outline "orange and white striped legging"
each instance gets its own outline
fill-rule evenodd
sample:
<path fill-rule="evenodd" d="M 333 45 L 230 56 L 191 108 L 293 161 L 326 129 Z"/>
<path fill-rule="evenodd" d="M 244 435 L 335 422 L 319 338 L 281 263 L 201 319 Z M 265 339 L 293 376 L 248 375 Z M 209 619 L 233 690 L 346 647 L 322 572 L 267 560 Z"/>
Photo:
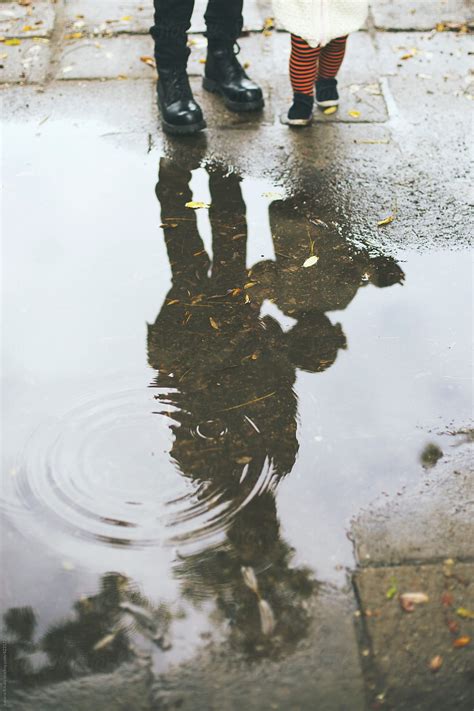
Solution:
<path fill-rule="evenodd" d="M 290 75 L 291 84 L 294 92 L 310 95 L 314 94 L 315 80 L 335 78 L 344 58 L 347 36 L 336 38 L 323 47 L 319 46 L 315 48 L 309 46 L 305 40 L 293 34 L 291 36 Z"/>

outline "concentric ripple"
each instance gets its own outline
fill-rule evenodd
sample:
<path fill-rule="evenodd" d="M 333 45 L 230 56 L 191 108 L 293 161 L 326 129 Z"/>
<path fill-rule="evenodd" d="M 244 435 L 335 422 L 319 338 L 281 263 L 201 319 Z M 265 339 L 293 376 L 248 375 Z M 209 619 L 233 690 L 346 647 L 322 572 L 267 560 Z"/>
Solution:
<path fill-rule="evenodd" d="M 245 470 L 229 495 L 228 484 L 206 481 L 205 476 L 191 480 L 183 476 L 170 456 L 173 440 L 170 417 L 153 413 L 156 404 L 149 390 L 128 390 L 87 403 L 72 411 L 51 425 L 40 427 L 28 442 L 17 466 L 13 495 L 6 507 L 17 526 L 39 528 L 51 538 L 58 529 L 80 539 L 87 539 L 108 545 L 141 547 L 189 542 L 215 537 L 224 533 L 237 513 L 255 496 L 273 486 L 271 468 L 266 464 L 254 482 L 244 488 Z M 226 427 L 209 421 L 201 424 L 197 431 L 198 436 L 207 439 L 228 437 Z"/>

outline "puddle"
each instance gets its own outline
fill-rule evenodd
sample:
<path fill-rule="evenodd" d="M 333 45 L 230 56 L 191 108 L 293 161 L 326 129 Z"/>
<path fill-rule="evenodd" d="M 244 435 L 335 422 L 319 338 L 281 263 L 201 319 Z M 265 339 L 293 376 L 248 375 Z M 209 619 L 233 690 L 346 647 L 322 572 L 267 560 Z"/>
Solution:
<path fill-rule="evenodd" d="M 393 495 L 425 476 L 422 454 L 430 444 L 444 451 L 451 446 L 448 432 L 469 422 L 470 335 L 465 306 L 471 295 L 470 267 L 464 252 L 404 253 L 396 258 L 351 245 L 346 236 L 351 226 L 331 203 L 317 216 L 282 188 L 211 165 L 173 161 L 96 138 L 107 126 L 78 130 L 50 120 L 37 136 L 26 124 L 6 125 L 3 315 L 3 422 L 3 560 L 9 574 L 3 594 L 8 635 L 15 640 L 12 667 L 22 685 L 62 680 L 77 674 L 108 672 L 135 656 L 135 645 L 152 646 L 158 671 L 190 657 L 212 639 L 253 658 L 290 656 L 309 632 L 312 598 L 322 587 L 342 590 L 355 559 L 348 535 L 352 518 L 379 496 Z M 191 200 L 209 203 L 209 210 L 185 207 Z"/>

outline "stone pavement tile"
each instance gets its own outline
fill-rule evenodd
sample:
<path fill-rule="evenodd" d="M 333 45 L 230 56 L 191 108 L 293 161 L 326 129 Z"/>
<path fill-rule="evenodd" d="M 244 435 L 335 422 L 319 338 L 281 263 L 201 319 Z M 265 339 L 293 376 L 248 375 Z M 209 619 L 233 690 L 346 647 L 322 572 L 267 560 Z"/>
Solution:
<path fill-rule="evenodd" d="M 438 23 L 447 21 L 457 23 L 462 23 L 474 17 L 474 10 L 471 0 L 410 0 L 402 10 L 400 3 L 392 0 L 371 0 L 370 5 L 375 26 L 382 29 L 395 30 L 429 30 L 434 28 Z"/>
<path fill-rule="evenodd" d="M 424 474 L 419 482 L 393 497 L 371 506 L 353 522 L 352 532 L 356 555 L 360 565 L 391 565 L 403 562 L 453 557 L 468 559 L 474 556 L 474 475 L 470 453 L 460 451 L 455 460 L 440 461 L 432 471 Z"/>
<path fill-rule="evenodd" d="M 40 0 L 29 6 L 22 6 L 15 2 L 6 2 L 0 4 L 0 36 L 7 38 L 49 37 L 53 29 L 54 21 L 54 6 L 47 0 Z"/>
<path fill-rule="evenodd" d="M 124 77 L 131 79 L 149 79 L 155 76 L 154 70 L 140 60 L 140 56 L 146 56 L 152 54 L 152 43 L 151 38 L 144 36 L 121 36 L 113 38 L 81 39 L 67 42 L 62 48 L 56 79 L 113 79 Z"/>
<path fill-rule="evenodd" d="M 127 0 L 119 2 L 112 0 L 66 0 L 65 8 L 66 30 L 70 32 L 81 31 L 88 34 L 107 34 L 114 35 L 124 33 L 147 34 L 153 22 L 153 0 Z M 264 19 L 272 14 L 270 0 L 248 0 L 244 7 L 244 31 L 260 31 L 263 27 Z M 201 33 L 205 31 L 204 14 L 208 0 L 196 0 L 190 31 L 192 33 Z"/>
<path fill-rule="evenodd" d="M 359 626 L 362 662 L 365 676 L 369 708 L 406 709 L 413 711 L 448 710 L 471 711 L 474 697 L 472 666 L 474 659 L 474 639 L 465 647 L 454 647 L 455 640 L 464 636 L 473 637 L 473 621 L 459 616 L 456 612 L 459 608 L 474 610 L 474 565 L 452 561 L 448 564 L 370 568 L 358 572 L 354 577 L 354 583 L 360 606 Z M 399 592 L 422 592 L 428 595 L 430 601 L 415 606 L 414 612 L 406 612 L 400 607 Z M 429 668 L 430 661 L 438 655 L 442 657 L 442 666 L 436 673 Z"/>
<path fill-rule="evenodd" d="M 17 83 L 21 82 L 30 83 L 39 83 L 45 80 L 49 65 L 50 55 L 50 45 L 48 40 L 44 39 L 39 41 L 31 40 L 23 40 L 19 46 L 6 46 L 0 43 L 0 83 Z"/>

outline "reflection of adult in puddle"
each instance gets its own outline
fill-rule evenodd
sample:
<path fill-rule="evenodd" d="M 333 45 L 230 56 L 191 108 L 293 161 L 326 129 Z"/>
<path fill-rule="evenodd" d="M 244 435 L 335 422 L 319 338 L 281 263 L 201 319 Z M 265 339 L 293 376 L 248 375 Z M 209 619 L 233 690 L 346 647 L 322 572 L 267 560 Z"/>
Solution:
<path fill-rule="evenodd" d="M 255 290 L 246 268 L 247 229 L 239 176 L 232 174 L 225 176 L 220 169 L 209 170 L 212 202 L 209 212 L 213 235 L 213 266 L 198 232 L 195 213 L 184 206 L 192 197 L 188 185 L 191 174 L 162 159 L 157 194 L 161 207 L 165 239 L 172 272 L 172 287 L 154 324 L 148 328 L 149 363 L 158 371 L 155 385 L 165 391 L 156 397 L 173 411 L 175 438 L 172 454 L 182 472 L 196 480 L 204 480 L 224 494 L 224 500 L 244 500 L 257 481 L 267 459 L 277 478 L 291 471 L 298 447 L 296 437 L 296 400 L 293 388 L 296 362 L 305 362 L 305 369 L 319 371 L 332 364 L 345 341 L 339 326 L 334 326 L 319 310 L 285 334 L 275 319 L 258 316 L 261 304 L 247 295 Z M 318 336 L 305 339 L 315 327 Z"/>
<path fill-rule="evenodd" d="M 273 625 L 271 617 L 277 620 L 278 639 L 285 639 L 285 649 L 304 634 L 308 622 L 303 602 L 314 586 L 308 571 L 290 567 L 291 551 L 281 538 L 273 490 L 275 483 L 292 469 L 298 448 L 296 436 L 296 399 L 293 387 L 297 365 L 314 372 L 325 370 L 335 361 L 338 350 L 346 344 L 340 326 L 334 326 L 322 312 L 314 310 L 285 334 L 275 319 L 259 315 L 261 303 L 249 294 L 255 288 L 246 268 L 247 229 L 239 176 L 224 174 L 221 169 L 210 169 L 211 206 L 209 213 L 213 236 L 213 266 L 199 235 L 195 214 L 184 206 L 192 197 L 188 185 L 191 174 L 162 159 L 157 189 L 168 255 L 172 271 L 172 287 L 154 324 L 148 328 L 149 364 L 158 371 L 154 385 L 163 391 L 156 396 L 172 417 L 175 437 L 171 453 L 182 473 L 195 481 L 197 498 L 210 508 L 216 506 L 216 515 L 207 526 L 227 531 L 224 544 L 185 559 L 177 568 L 191 597 L 217 594 L 219 608 L 234 621 L 233 630 L 248 651 L 261 647 Z M 242 574 L 241 567 L 252 569 L 257 577 L 257 592 Z M 262 616 L 267 600 L 270 609 L 265 620 Z"/>

